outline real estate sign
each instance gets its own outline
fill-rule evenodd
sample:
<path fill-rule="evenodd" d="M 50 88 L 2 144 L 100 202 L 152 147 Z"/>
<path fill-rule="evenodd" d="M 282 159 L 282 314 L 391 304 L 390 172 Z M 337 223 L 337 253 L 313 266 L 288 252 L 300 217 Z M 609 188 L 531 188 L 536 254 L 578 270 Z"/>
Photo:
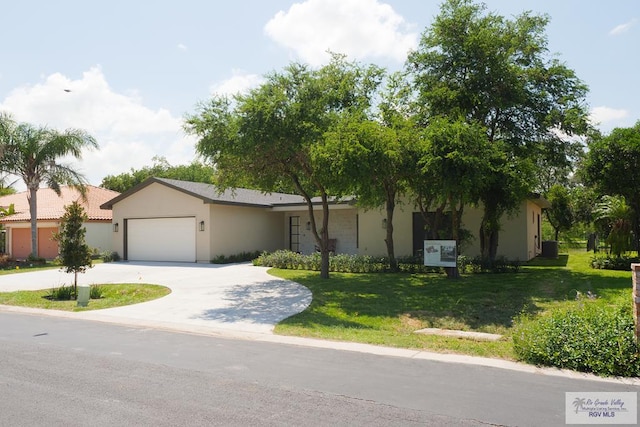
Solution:
<path fill-rule="evenodd" d="M 457 248 L 455 240 L 424 240 L 424 266 L 449 267 L 456 267 L 457 263 Z"/>

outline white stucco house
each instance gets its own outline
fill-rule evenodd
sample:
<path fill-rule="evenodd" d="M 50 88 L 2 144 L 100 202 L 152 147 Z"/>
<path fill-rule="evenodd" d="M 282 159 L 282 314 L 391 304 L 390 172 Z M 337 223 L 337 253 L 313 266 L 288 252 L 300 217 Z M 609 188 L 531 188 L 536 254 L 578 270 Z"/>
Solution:
<path fill-rule="evenodd" d="M 301 196 L 277 193 L 265 194 L 255 190 L 237 189 L 221 192 L 213 185 L 159 178 L 150 178 L 137 186 L 104 203 L 100 208 L 112 210 L 112 248 L 125 260 L 155 261 L 207 262 L 219 255 L 234 255 L 243 252 L 284 249 L 311 254 L 315 249 L 315 242 L 311 233 L 307 206 Z M 358 254 L 381 256 L 386 255 L 384 220 L 384 210 L 365 210 L 356 206 L 354 200 L 332 201 L 330 208 L 329 235 L 335 242 L 337 253 Z M 541 253 L 540 228 L 542 209 L 548 206 L 548 202 L 538 196 L 523 202 L 517 215 L 503 220 L 498 253 L 510 259 L 528 260 Z M 417 248 L 422 248 L 424 235 L 417 210 L 405 203 L 398 207 L 394 216 L 394 242 L 397 256 L 413 255 Z M 481 210 L 469 208 L 461 219 L 464 227 L 477 234 L 480 226 Z M 474 256 L 480 253 L 479 240 L 475 239 L 464 251 L 465 255 Z M 320 200 L 315 203 L 317 216 L 322 216 Z"/>

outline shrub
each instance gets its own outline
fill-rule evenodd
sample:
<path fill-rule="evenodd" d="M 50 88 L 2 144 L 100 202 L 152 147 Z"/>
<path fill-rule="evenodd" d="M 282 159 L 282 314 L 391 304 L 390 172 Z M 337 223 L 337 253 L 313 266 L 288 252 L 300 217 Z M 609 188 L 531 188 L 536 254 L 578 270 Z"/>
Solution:
<path fill-rule="evenodd" d="M 59 287 L 51 289 L 51 291 L 46 296 L 47 299 L 56 300 L 71 300 L 76 299 L 76 297 L 73 286 L 67 286 L 63 285 Z"/>
<path fill-rule="evenodd" d="M 26 262 L 29 264 L 42 265 L 46 264 L 46 259 L 42 257 L 33 256 L 32 254 L 29 254 L 26 259 Z"/>
<path fill-rule="evenodd" d="M 102 261 L 106 263 L 111 262 L 116 262 L 120 260 L 120 257 L 118 253 L 114 251 L 106 251 L 101 254 Z"/>
<path fill-rule="evenodd" d="M 640 258 L 626 255 L 614 256 L 610 254 L 595 254 L 591 259 L 591 264 L 592 268 L 596 269 L 619 270 L 630 270 L 630 266 L 632 263 L 636 263 L 640 262 Z"/>
<path fill-rule="evenodd" d="M 91 259 L 101 259 L 102 257 L 102 253 L 101 253 L 99 248 L 92 248 L 91 247 L 90 252 Z"/>
<path fill-rule="evenodd" d="M 5 268 L 12 267 L 12 263 L 10 257 L 6 254 L 0 254 L 0 268 Z"/>
<path fill-rule="evenodd" d="M 577 307 L 559 309 L 541 317 L 535 318 L 528 315 L 522 315 L 516 319 L 513 332 L 513 344 L 516 355 L 523 361 L 534 364 L 558 367 L 607 376 L 640 376 L 640 358 L 639 349 L 635 342 L 634 323 L 630 308 L 627 304 L 624 308 L 607 306 L 601 303 L 586 300 Z"/>
<path fill-rule="evenodd" d="M 257 258 L 261 255 L 261 251 L 256 251 L 252 252 L 242 252 L 238 254 L 228 256 L 222 255 L 214 257 L 211 261 L 212 264 L 225 264 L 245 262 L 252 261 Z"/>
<path fill-rule="evenodd" d="M 103 290 L 101 286 L 97 285 L 91 285 L 90 288 L 90 299 L 101 299 L 103 296 Z"/>
<path fill-rule="evenodd" d="M 466 274 L 489 273 L 517 273 L 520 269 L 522 263 L 518 260 L 510 260 L 505 257 L 498 257 L 493 261 L 484 260 L 480 257 L 476 257 L 472 259 L 462 255 L 458 257 L 458 266 L 461 273 Z"/>

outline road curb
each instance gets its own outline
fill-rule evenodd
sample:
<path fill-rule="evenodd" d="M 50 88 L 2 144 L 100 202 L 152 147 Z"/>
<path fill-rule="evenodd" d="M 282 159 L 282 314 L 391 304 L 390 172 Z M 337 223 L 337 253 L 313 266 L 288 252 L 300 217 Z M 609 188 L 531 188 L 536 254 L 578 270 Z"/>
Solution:
<path fill-rule="evenodd" d="M 581 380 L 614 383 L 636 386 L 640 386 L 640 378 L 606 377 L 555 368 L 541 367 L 506 360 L 456 354 L 439 353 L 424 351 L 342 341 L 336 341 L 262 333 L 184 324 L 117 317 L 103 315 L 98 311 L 73 312 L 0 305 L 0 311 L 42 316 L 59 317 L 69 319 L 94 321 L 125 326 L 141 328 L 149 328 L 174 332 L 229 339 L 238 339 L 325 349 L 363 353 L 381 356 L 404 358 L 480 366 L 540 375 L 553 376 Z"/>

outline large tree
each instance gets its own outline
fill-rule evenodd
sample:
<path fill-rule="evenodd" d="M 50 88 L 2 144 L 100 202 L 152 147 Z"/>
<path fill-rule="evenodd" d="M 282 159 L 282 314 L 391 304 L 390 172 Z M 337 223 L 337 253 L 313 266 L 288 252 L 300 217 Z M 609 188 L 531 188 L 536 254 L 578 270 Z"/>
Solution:
<path fill-rule="evenodd" d="M 477 123 L 485 128 L 487 141 L 498 146 L 504 152 L 503 164 L 496 166 L 480 199 L 485 207 L 480 236 L 483 257 L 491 259 L 496 255 L 501 216 L 517 208 L 536 183 L 536 171 L 534 167 L 540 156 L 559 166 L 565 165 L 571 152 L 568 148 L 576 142 L 570 137 L 586 133 L 588 112 L 584 101 L 587 89 L 574 72 L 548 53 L 545 29 L 548 17 L 525 13 L 510 19 L 486 11 L 484 4 L 477 4 L 470 0 L 446 0 L 433 24 L 424 32 L 417 50 L 408 55 L 407 71 L 413 75 L 414 86 L 418 93 L 418 105 L 422 123 L 426 126 L 433 117 L 463 117 L 468 123 Z"/>
<path fill-rule="evenodd" d="M 218 184 L 222 186 L 234 186 L 240 183 L 247 183 L 266 192 L 289 190 L 302 196 L 307 204 L 312 233 L 321 252 L 321 277 L 329 278 L 329 205 L 331 198 L 343 195 L 349 187 L 345 177 L 331 173 L 323 145 L 327 143 L 326 134 L 347 115 L 359 116 L 370 107 L 372 95 L 379 84 L 381 72 L 376 66 L 364 67 L 359 64 L 348 62 L 342 56 L 334 55 L 330 63 L 318 69 L 312 69 L 305 65 L 293 63 L 280 72 L 269 74 L 262 85 L 245 95 L 236 95 L 233 100 L 217 96 L 199 107 L 198 113 L 187 118 L 185 126 L 187 131 L 198 136 L 197 152 L 213 162 L 219 175 Z M 318 225 L 312 201 L 314 197 L 320 197 L 322 209 L 322 222 Z"/>
<path fill-rule="evenodd" d="M 27 187 L 31 222 L 31 256 L 38 257 L 37 222 L 37 192 L 41 184 L 45 184 L 60 195 L 60 185 L 71 185 L 77 188 L 83 195 L 86 179 L 72 165 L 59 162 L 64 158 L 70 156 L 80 160 L 84 149 L 98 147 L 95 139 L 86 132 L 78 129 L 68 129 L 64 131 L 58 131 L 44 127 L 40 127 L 27 123 L 19 123 L 15 121 L 9 115 L 1 115 L 0 120 L 0 142 L 4 149 L 4 154 L 0 162 L 0 170 L 20 177 Z"/>
<path fill-rule="evenodd" d="M 589 149 L 581 171 L 584 180 L 589 184 L 594 186 L 602 194 L 623 196 L 633 211 L 632 225 L 635 236 L 635 246 L 637 250 L 640 237 L 640 176 L 638 172 L 640 168 L 640 120 L 632 128 L 616 128 L 608 136 L 595 135 L 588 145 Z"/>
<path fill-rule="evenodd" d="M 477 203 L 495 167 L 502 159 L 501 152 L 484 137 L 485 131 L 478 123 L 469 124 L 462 119 L 452 120 L 442 117 L 432 119 L 421 133 L 422 137 L 408 150 L 413 160 L 412 178 L 407 182 L 415 197 L 426 226 L 429 239 L 448 239 L 455 240 L 458 247 L 465 239 L 466 232 L 462 227 L 461 219 L 466 206 Z M 457 268 L 446 269 L 448 277 L 453 278 L 459 277 Z"/>
<path fill-rule="evenodd" d="M 385 217 L 385 241 L 390 268 L 393 272 L 398 269 L 393 237 L 394 229 L 394 214 L 396 205 L 406 190 L 409 174 L 407 148 L 413 145 L 417 137 L 412 117 L 407 111 L 403 111 L 406 106 L 404 81 L 400 73 L 389 76 L 386 88 L 379 93 L 380 101 L 377 110 L 369 116 L 363 115 L 348 115 L 336 126 L 326 134 L 327 143 L 320 147 L 330 172 L 335 175 L 346 178 L 351 193 L 357 196 L 358 206 L 367 209 L 376 209 L 384 205 Z"/>

